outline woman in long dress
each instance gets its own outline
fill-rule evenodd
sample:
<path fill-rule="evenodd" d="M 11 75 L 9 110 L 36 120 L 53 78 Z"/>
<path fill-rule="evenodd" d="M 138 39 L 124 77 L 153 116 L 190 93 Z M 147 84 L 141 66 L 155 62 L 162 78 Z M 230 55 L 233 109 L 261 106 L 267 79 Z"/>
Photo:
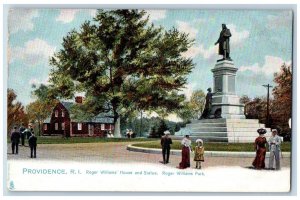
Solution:
<path fill-rule="evenodd" d="M 265 164 L 266 146 L 267 141 L 266 138 L 265 139 L 264 135 L 266 132 L 266 130 L 262 128 L 260 129 L 258 129 L 257 132 L 259 133 L 259 137 L 256 138 L 255 143 L 256 156 L 255 159 L 252 164 L 253 165 L 255 169 L 263 169 L 265 168 Z"/>
<path fill-rule="evenodd" d="M 179 167 L 180 169 L 184 169 L 190 167 L 190 158 L 191 144 L 191 140 L 189 139 L 189 135 L 186 135 L 181 142 L 182 146 L 182 159 L 180 163 L 179 162 Z"/>

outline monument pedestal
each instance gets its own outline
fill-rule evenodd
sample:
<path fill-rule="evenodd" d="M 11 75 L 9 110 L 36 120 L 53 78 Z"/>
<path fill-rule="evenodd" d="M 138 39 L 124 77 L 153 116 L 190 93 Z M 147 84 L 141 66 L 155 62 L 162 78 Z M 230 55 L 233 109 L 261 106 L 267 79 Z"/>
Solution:
<path fill-rule="evenodd" d="M 260 124 L 257 119 L 245 119 L 244 110 L 244 105 L 240 103 L 240 99 L 236 93 L 235 83 L 237 69 L 232 61 L 227 60 L 223 60 L 216 63 L 215 67 L 212 70 L 214 78 L 214 92 L 212 96 L 212 101 L 210 115 L 210 119 L 193 120 L 191 124 L 187 124 L 187 127 L 174 134 L 173 139 L 182 139 L 183 136 L 188 133 L 190 134 L 190 138 L 194 141 L 199 138 L 200 138 L 207 142 L 217 142 L 240 143 L 253 143 L 258 136 L 257 129 L 261 128 L 265 128 L 265 124 Z M 271 130 L 267 128 L 267 137 L 271 136 Z"/>
<path fill-rule="evenodd" d="M 214 78 L 214 93 L 212 97 L 212 105 L 211 109 L 210 118 L 220 117 L 227 119 L 245 119 L 244 110 L 244 105 L 240 103 L 240 98 L 236 94 L 235 82 L 236 78 L 236 73 L 238 69 L 235 67 L 233 61 L 225 60 L 218 62 L 212 70 Z"/>

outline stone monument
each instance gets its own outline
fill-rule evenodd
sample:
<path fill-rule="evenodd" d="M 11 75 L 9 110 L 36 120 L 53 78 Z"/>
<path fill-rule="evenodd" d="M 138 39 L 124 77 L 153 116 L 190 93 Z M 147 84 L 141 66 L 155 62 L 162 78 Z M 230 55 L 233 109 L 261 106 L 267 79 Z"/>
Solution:
<path fill-rule="evenodd" d="M 255 138 L 258 136 L 257 129 L 261 128 L 265 128 L 265 124 L 260 124 L 257 119 L 245 119 L 244 110 L 244 105 L 240 103 L 240 99 L 236 92 L 236 76 L 238 69 L 234 64 L 230 56 L 230 47 L 229 43 L 231 35 L 230 31 L 225 24 L 222 24 L 222 31 L 220 32 L 220 36 L 218 40 L 215 44 L 219 44 L 219 55 L 223 55 L 223 59 L 217 60 L 217 62 L 212 70 L 214 81 L 213 92 L 211 98 L 210 107 L 205 111 L 209 110 L 209 114 L 205 114 L 205 117 L 201 116 L 200 120 L 194 120 L 189 124 L 187 124 L 186 128 L 180 131 L 175 133 L 174 139 L 179 139 L 188 132 L 192 140 L 199 138 L 209 142 L 220 142 L 239 143 L 254 142 Z M 270 129 L 267 129 L 267 138 L 271 133 Z"/>

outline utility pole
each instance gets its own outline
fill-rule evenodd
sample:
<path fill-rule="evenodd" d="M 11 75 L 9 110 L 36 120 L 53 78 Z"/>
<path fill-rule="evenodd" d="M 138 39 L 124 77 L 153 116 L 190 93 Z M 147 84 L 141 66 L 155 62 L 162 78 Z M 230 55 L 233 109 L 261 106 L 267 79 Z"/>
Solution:
<path fill-rule="evenodd" d="M 274 87 L 269 84 L 266 85 L 261 85 L 266 88 L 267 88 L 267 110 L 266 123 L 266 127 L 268 127 L 269 129 L 270 123 L 269 118 L 270 120 L 269 113 L 269 92 L 270 88 Z"/>

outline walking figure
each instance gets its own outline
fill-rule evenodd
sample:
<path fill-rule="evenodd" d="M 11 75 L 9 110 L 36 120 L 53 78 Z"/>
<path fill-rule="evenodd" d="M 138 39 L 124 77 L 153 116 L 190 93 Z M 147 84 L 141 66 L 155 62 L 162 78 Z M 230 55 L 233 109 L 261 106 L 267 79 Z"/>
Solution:
<path fill-rule="evenodd" d="M 17 127 L 15 126 L 11 135 L 12 150 L 12 154 L 14 154 L 16 152 L 17 155 L 18 153 L 18 148 L 20 141 L 20 137 L 21 137 L 19 132 L 17 131 Z"/>
<path fill-rule="evenodd" d="M 34 134 L 34 132 L 32 132 L 32 133 L 28 140 L 29 146 L 30 146 L 31 158 L 34 158 L 32 157 L 36 158 L 36 152 L 37 142 L 37 138 Z"/>
<path fill-rule="evenodd" d="M 162 136 L 161 141 L 162 152 L 163 158 L 163 163 L 165 164 L 169 163 L 169 159 L 171 146 L 170 146 L 172 143 L 172 139 L 169 137 L 170 133 L 168 130 L 163 133 L 166 135 Z"/>

